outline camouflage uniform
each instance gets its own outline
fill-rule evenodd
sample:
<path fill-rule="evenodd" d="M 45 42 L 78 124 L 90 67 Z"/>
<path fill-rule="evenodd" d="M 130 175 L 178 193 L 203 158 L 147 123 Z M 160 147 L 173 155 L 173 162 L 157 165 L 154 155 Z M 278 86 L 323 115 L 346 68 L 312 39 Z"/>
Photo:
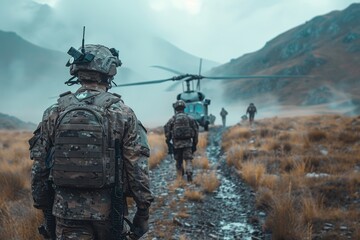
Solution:
<path fill-rule="evenodd" d="M 213 125 L 215 124 L 216 117 L 214 115 L 210 114 L 209 116 L 210 124 Z"/>
<path fill-rule="evenodd" d="M 110 239 L 110 231 L 109 216 L 111 208 L 111 199 L 110 188 L 89 190 L 57 187 L 55 186 L 55 197 L 52 212 L 57 219 L 57 223 L 56 230 L 58 239 Z M 124 161 L 125 180 L 124 185 L 125 196 L 133 197 L 138 208 L 144 209 L 148 209 L 153 199 L 149 186 L 148 167 L 149 148 L 145 129 L 137 119 L 133 111 L 121 101 L 120 96 L 115 96 L 120 100 L 108 107 L 109 117 L 109 121 L 112 137 L 121 139 L 122 160 Z M 47 160 L 47 156 L 51 148 L 54 144 L 55 128 L 60 111 L 58 103 L 45 110 L 42 121 L 34 133 L 33 138 L 29 140 L 31 157 L 34 161 L 32 169 L 32 180 L 31 185 L 34 202 L 34 207 L 41 209 L 49 208 L 48 195 L 46 184 L 47 180 L 52 178 L 51 169 L 51 163 Z M 113 95 L 100 88 L 94 87 L 81 87 L 75 94 L 76 98 L 81 99 L 92 97 L 100 97 L 105 94 Z"/>
<path fill-rule="evenodd" d="M 176 167 L 178 175 L 184 175 L 183 163 L 184 159 L 186 162 L 186 172 L 188 176 L 188 180 L 190 180 L 192 175 L 192 164 L 193 154 L 196 150 L 196 146 L 198 142 L 198 136 L 199 128 L 197 123 L 195 119 L 181 111 L 177 111 L 173 117 L 168 121 L 164 127 L 165 137 L 168 144 L 172 142 L 174 150 L 174 157 L 176 161 Z M 181 114 L 186 115 L 189 120 L 190 127 L 192 128 L 194 134 L 192 138 L 184 139 L 177 139 L 173 137 L 173 132 L 175 120 L 177 115 Z"/>
<path fill-rule="evenodd" d="M 228 112 L 223 108 L 222 107 L 220 114 L 222 118 L 222 123 L 224 128 L 226 125 L 226 117 L 228 114 Z"/>
<path fill-rule="evenodd" d="M 254 120 L 254 117 L 257 112 L 257 110 L 254 104 L 252 103 L 251 102 L 247 109 L 246 114 L 249 114 L 249 118 L 250 124 L 252 124 Z"/>

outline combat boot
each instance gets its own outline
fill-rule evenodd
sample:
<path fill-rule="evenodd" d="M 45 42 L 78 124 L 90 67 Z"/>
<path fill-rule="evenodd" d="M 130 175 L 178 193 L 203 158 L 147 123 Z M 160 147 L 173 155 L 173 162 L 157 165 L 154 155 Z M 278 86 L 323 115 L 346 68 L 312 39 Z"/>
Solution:
<path fill-rule="evenodd" d="M 189 172 L 187 174 L 187 180 L 188 182 L 192 182 L 192 174 L 193 173 Z"/>
<path fill-rule="evenodd" d="M 178 178 L 182 178 L 182 177 L 184 174 L 185 173 L 183 168 L 179 169 L 177 169 L 177 176 Z"/>

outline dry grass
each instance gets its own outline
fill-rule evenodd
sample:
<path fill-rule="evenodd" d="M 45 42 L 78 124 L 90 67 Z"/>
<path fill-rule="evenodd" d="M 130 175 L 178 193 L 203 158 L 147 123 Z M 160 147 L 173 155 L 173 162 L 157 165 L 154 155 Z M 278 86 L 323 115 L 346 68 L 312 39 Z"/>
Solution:
<path fill-rule="evenodd" d="M 243 164 L 242 163 L 241 175 L 244 180 L 250 184 L 253 188 L 257 189 L 260 185 L 264 175 L 266 171 L 265 167 L 263 164 L 254 162 L 247 162 Z"/>
<path fill-rule="evenodd" d="M 208 133 L 206 132 L 202 132 L 198 134 L 200 135 L 198 137 L 197 152 L 200 153 L 204 153 L 206 149 L 207 145 L 207 141 Z"/>
<path fill-rule="evenodd" d="M 197 175 L 196 176 L 194 180 L 195 183 L 199 185 L 200 185 L 204 192 L 209 193 L 213 192 L 219 187 L 220 183 L 214 171 L 210 171 L 212 172 L 204 172 Z"/>
<path fill-rule="evenodd" d="M 165 141 L 165 136 L 162 134 L 150 133 L 148 136 L 148 140 L 150 145 L 151 151 L 149 161 L 149 168 L 151 169 L 155 167 L 166 157 L 168 149 Z"/>
<path fill-rule="evenodd" d="M 194 158 L 192 162 L 193 166 L 194 167 L 200 169 L 208 169 L 210 168 L 210 164 L 208 158 L 204 156 L 198 156 Z"/>
<path fill-rule="evenodd" d="M 226 153 L 227 165 L 236 167 L 242 178 L 256 190 L 256 206 L 268 212 L 269 216 L 267 223 L 273 234 L 273 239 L 309 239 L 313 236 L 323 234 L 323 223 L 341 224 L 347 226 L 350 230 L 349 236 L 354 240 L 359 234 L 360 225 L 358 221 L 360 214 L 360 204 L 358 200 L 360 196 L 360 118 L 353 118 L 341 116 L 324 116 L 264 119 L 257 122 L 260 127 L 249 135 L 240 133 L 244 130 L 236 126 L 230 129 L 224 134 L 222 147 Z M 341 234 L 335 230 L 331 234 Z M 322 235 L 325 239 L 328 236 Z"/>
<path fill-rule="evenodd" d="M 241 166 L 241 165 L 244 160 L 245 156 L 245 149 L 238 145 L 233 144 L 229 149 L 228 149 L 226 157 L 227 164 L 230 166 L 233 166 L 240 170 Z"/>
<path fill-rule="evenodd" d="M 301 214 L 295 207 L 294 201 L 295 201 L 291 195 L 285 194 L 286 195 L 276 197 L 273 202 L 272 209 L 265 225 L 272 230 L 272 239 L 295 240 L 303 239 L 307 239 L 306 236 L 308 235 L 306 226 L 301 222 Z"/>
<path fill-rule="evenodd" d="M 29 158 L 28 144 L 27 141 L 33 135 L 28 132 L 0 131 L 0 215 L 0 239 L 41 239 L 37 231 L 37 228 L 42 220 L 42 215 L 41 211 L 34 209 L 32 205 L 32 199 L 30 195 L 30 171 L 32 163 Z"/>
<path fill-rule="evenodd" d="M 327 134 L 323 131 L 316 129 L 309 131 L 307 135 L 308 138 L 310 142 L 318 142 L 327 138 Z"/>
<path fill-rule="evenodd" d="M 184 194 L 184 195 L 187 199 L 191 201 L 200 202 L 202 201 L 204 197 L 203 193 L 199 192 L 201 191 L 191 190 L 186 190 Z"/>
<path fill-rule="evenodd" d="M 224 137 L 222 138 L 227 140 L 222 142 L 222 146 L 225 150 L 233 145 L 238 145 L 243 143 L 246 142 L 249 137 L 250 137 L 251 133 L 249 129 L 241 126 L 236 126 L 232 128 L 231 131 L 226 131 L 223 136 Z"/>

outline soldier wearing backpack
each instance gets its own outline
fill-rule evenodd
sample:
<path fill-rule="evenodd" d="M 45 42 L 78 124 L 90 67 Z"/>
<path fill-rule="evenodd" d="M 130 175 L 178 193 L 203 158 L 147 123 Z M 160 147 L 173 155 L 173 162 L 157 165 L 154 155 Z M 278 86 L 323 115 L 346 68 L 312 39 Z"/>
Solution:
<path fill-rule="evenodd" d="M 168 121 L 164 127 L 166 142 L 168 146 L 169 154 L 173 154 L 176 161 L 176 167 L 178 176 L 184 175 L 183 161 L 187 162 L 186 163 L 186 169 L 187 179 L 189 182 L 192 181 L 192 164 L 193 154 L 196 150 L 196 148 L 198 141 L 198 134 L 199 128 L 197 123 L 195 119 L 183 112 L 187 104 L 182 100 L 177 100 L 173 105 L 175 111 L 175 115 Z"/>
<path fill-rule="evenodd" d="M 257 112 L 257 110 L 254 104 L 252 103 L 251 102 L 247 109 L 246 114 L 246 115 L 249 114 L 249 119 L 250 125 L 252 125 L 254 120 L 254 117 Z"/>
<path fill-rule="evenodd" d="M 124 218 L 127 208 L 125 198 L 130 196 L 135 200 L 137 209 L 131 225 L 131 239 L 138 239 L 148 231 L 149 208 L 153 198 L 149 185 L 148 166 L 149 148 L 145 129 L 135 115 L 131 108 L 125 105 L 119 95 L 108 92 L 117 67 L 121 66 L 117 51 L 101 45 L 93 45 L 89 44 L 81 47 L 81 52 L 72 48 L 68 51 L 74 58 L 72 62 L 68 62 L 70 74 L 75 76 L 66 82 L 69 86 L 80 82 L 81 86 L 75 93 L 68 92 L 61 94 L 56 104 L 48 108 L 44 113 L 42 121 L 34 132 L 34 136 L 29 140 L 31 159 L 33 159 L 31 188 L 34 201 L 34 207 L 43 210 L 47 223 L 38 230 L 45 238 L 56 239 L 92 239 L 102 240 L 115 239 L 125 239 Z"/>
<path fill-rule="evenodd" d="M 228 113 L 224 108 L 223 106 L 220 113 L 220 115 L 222 119 L 222 124 L 224 128 L 226 125 L 226 117 L 228 114 Z"/>

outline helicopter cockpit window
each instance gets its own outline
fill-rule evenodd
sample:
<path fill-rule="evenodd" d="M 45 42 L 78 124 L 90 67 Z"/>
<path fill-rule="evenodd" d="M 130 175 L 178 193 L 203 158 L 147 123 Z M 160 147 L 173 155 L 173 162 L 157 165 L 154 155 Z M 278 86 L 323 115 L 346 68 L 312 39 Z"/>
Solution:
<path fill-rule="evenodd" d="M 188 113 L 195 113 L 202 114 L 204 111 L 204 106 L 201 104 L 188 104 L 185 109 L 185 112 Z"/>

